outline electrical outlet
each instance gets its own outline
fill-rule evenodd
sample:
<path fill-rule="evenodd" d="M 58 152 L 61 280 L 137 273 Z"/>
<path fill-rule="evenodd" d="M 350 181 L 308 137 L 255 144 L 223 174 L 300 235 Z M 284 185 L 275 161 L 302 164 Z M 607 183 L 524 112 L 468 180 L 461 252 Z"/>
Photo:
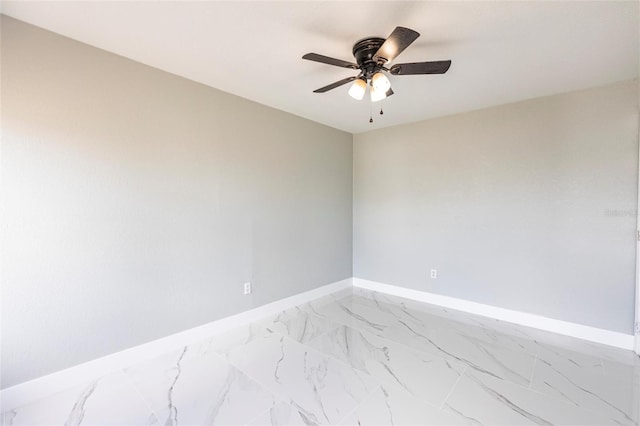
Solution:
<path fill-rule="evenodd" d="M 437 270 L 435 269 L 431 269 L 430 274 L 431 279 L 437 279 Z"/>
<path fill-rule="evenodd" d="M 251 282 L 245 282 L 244 285 L 244 295 L 246 295 L 250 294 L 252 290 L 251 287 Z"/>
<path fill-rule="evenodd" d="M 640 335 L 640 321 L 635 323 L 635 334 Z"/>

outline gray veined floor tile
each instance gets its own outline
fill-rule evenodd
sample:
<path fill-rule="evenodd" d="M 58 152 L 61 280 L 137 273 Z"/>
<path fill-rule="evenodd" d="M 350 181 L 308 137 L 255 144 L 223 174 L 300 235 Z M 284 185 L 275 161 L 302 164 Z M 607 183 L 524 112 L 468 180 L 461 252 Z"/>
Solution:
<path fill-rule="evenodd" d="M 161 424 L 166 426 L 187 425 L 243 424 L 255 417 L 273 405 L 275 401 L 273 395 L 257 383 L 235 368 L 214 352 L 198 352 L 203 346 L 197 346 L 170 353 L 155 359 L 127 369 L 126 373 L 142 395 L 157 414 Z"/>
<path fill-rule="evenodd" d="M 374 304 L 366 304 L 356 303 L 353 297 L 349 297 L 326 305 L 316 309 L 321 314 L 343 325 L 347 325 L 353 328 L 371 332 L 376 334 L 393 325 L 398 323 L 398 318 L 391 312 L 386 312 L 381 310 Z"/>
<path fill-rule="evenodd" d="M 576 374 L 603 374 L 604 370 L 602 360 L 598 357 L 592 355 L 574 351 L 545 344 L 542 344 L 539 352 L 537 356 L 538 360 L 544 360 L 552 363 L 558 367 Z"/>
<path fill-rule="evenodd" d="M 345 326 L 341 327 L 317 338 L 308 344 L 320 351 L 348 364 L 354 368 L 365 372 L 374 378 L 381 382 L 402 387 L 406 390 L 408 394 L 437 406 L 441 405 L 460 376 L 465 366 L 454 361 L 450 361 L 422 352 L 414 351 L 404 345 L 384 339 L 372 334 Z"/>
<path fill-rule="evenodd" d="M 2 418 L 4 426 L 25 425 L 95 425 L 160 425 L 159 420 L 122 372 L 118 372 L 104 377 L 98 380 L 62 392 L 25 406 L 3 413 Z"/>
<path fill-rule="evenodd" d="M 341 421 L 339 425 L 357 425 L 361 426 L 374 425 L 462 425 L 473 424 L 466 419 L 442 410 L 410 395 L 402 388 L 383 384 L 373 390 L 367 399 Z"/>
<path fill-rule="evenodd" d="M 322 313 L 330 317 L 335 321 L 347 326 L 393 340 L 397 337 L 402 338 L 399 343 L 407 343 L 407 340 L 415 340 L 412 336 L 408 336 L 405 327 L 413 330 L 417 330 L 425 336 L 430 336 L 437 330 L 442 328 L 447 323 L 440 320 L 432 321 L 430 316 L 425 320 L 422 315 L 418 315 L 414 312 L 397 305 L 392 306 L 378 300 L 349 297 L 332 304 L 327 305 L 321 309 Z"/>
<path fill-rule="evenodd" d="M 278 333 L 283 334 L 292 339 L 302 343 L 306 343 L 316 337 L 337 328 L 339 325 L 328 318 L 315 313 L 313 308 L 310 305 L 307 304 L 289 309 L 266 319 L 260 322 L 265 328 Z"/>
<path fill-rule="evenodd" d="M 349 326 L 408 346 L 415 350 L 424 352 L 456 362 L 457 361 L 477 370 L 524 385 L 529 385 L 535 357 L 524 350 L 514 350 L 490 344 L 480 339 L 460 333 L 456 328 L 441 321 L 434 321 L 413 311 L 398 308 L 390 309 L 381 309 L 377 303 L 361 303 L 348 298 L 343 301 L 326 306 L 323 312 L 329 312 L 335 320 Z"/>
<path fill-rule="evenodd" d="M 528 328 L 490 318 L 483 317 L 397 297 L 359 289 L 353 299 L 353 303 L 374 305 L 383 311 L 393 311 L 393 309 L 402 309 L 413 318 L 424 324 L 428 324 L 430 329 L 437 328 L 448 330 L 454 330 L 458 333 L 483 342 L 488 345 L 504 348 L 519 352 L 523 351 L 535 356 L 538 349 L 538 344 L 529 334 L 530 332 Z"/>
<path fill-rule="evenodd" d="M 397 296 L 381 293 L 360 288 L 353 288 L 353 294 L 354 300 L 358 303 L 365 303 L 369 302 L 378 303 L 385 303 L 389 305 L 394 305 L 404 309 L 408 309 L 447 319 L 450 312 L 448 309 L 440 306 L 428 304 L 409 299 L 404 298 Z"/>
<path fill-rule="evenodd" d="M 311 422 L 321 424 L 334 424 L 361 401 L 377 383 L 369 376 L 322 354 L 314 349 L 275 333 L 264 338 L 254 340 L 231 351 L 227 357 L 232 364 L 263 385 L 283 401 L 289 401 Z"/>
<path fill-rule="evenodd" d="M 619 424 L 616 419 L 605 414 L 589 411 L 512 383 L 511 382 L 468 370 L 458 384 L 444 405 L 443 410 L 475 424 L 492 425 L 526 425 L 530 424 L 545 425 L 606 425 Z"/>
<path fill-rule="evenodd" d="M 581 408 L 600 412 L 622 424 L 632 424 L 637 423 L 639 418 L 640 396 L 638 392 L 638 387 L 633 380 L 621 380 L 614 374 L 605 374 L 603 363 L 598 358 L 560 348 L 546 347 L 539 355 L 536 364 L 531 385 L 532 389 L 551 396 Z"/>
<path fill-rule="evenodd" d="M 451 321 L 442 317 L 418 310 L 408 308 L 406 302 L 393 303 L 389 302 L 388 296 L 373 293 L 369 298 L 356 295 L 350 296 L 325 306 L 322 311 L 336 321 L 349 326 L 371 332 L 379 332 L 388 327 L 404 322 L 418 325 L 424 329 L 436 329 L 440 327 L 450 327 Z"/>
<path fill-rule="evenodd" d="M 384 304 L 395 306 L 422 316 L 428 316 L 431 321 L 438 321 L 448 325 L 455 323 L 459 325 L 467 325 L 493 328 L 496 323 L 500 323 L 500 321 L 493 319 L 460 311 L 426 303 L 362 289 L 354 289 L 354 302 L 364 304 L 368 301 L 379 305 Z M 517 334 L 514 336 L 525 337 Z"/>
<path fill-rule="evenodd" d="M 492 327 L 485 325 L 471 325 L 452 322 L 451 327 L 455 329 L 457 333 L 463 335 L 484 345 L 499 348 L 507 349 L 511 351 L 524 353 L 535 356 L 540 349 L 540 344 L 536 341 L 532 339 L 523 337 L 521 332 L 518 336 L 514 333 L 501 332 L 498 327 Z M 507 327 L 501 326 L 502 330 Z"/>
<path fill-rule="evenodd" d="M 407 345 L 416 350 L 423 351 L 453 361 L 457 361 L 475 370 L 525 386 L 529 384 L 535 358 L 531 355 L 523 351 L 515 351 L 487 344 L 477 339 L 471 338 L 459 333 L 455 330 L 437 330 L 427 334 L 423 333 L 420 328 L 404 323 L 399 326 L 389 327 L 378 335 Z"/>
<path fill-rule="evenodd" d="M 388 313 L 399 319 L 403 319 L 413 318 L 421 322 L 428 322 L 437 325 L 445 325 L 450 324 L 451 320 L 448 316 L 450 312 L 444 308 L 397 297 L 374 292 L 369 292 L 369 294 L 355 294 L 349 298 L 343 299 L 343 301 L 353 304 L 372 307 L 382 312 Z"/>
<path fill-rule="evenodd" d="M 326 319 L 332 319 L 326 315 L 322 312 L 325 307 L 331 305 L 338 303 L 349 303 L 345 301 L 348 301 L 352 296 L 352 289 L 349 288 L 311 301 L 298 306 L 300 309 L 304 310 Z"/>

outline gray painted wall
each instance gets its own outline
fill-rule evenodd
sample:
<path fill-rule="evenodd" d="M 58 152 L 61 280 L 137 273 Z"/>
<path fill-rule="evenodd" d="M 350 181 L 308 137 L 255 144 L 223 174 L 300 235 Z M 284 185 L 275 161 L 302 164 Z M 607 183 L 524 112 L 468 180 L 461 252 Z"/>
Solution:
<path fill-rule="evenodd" d="M 2 306 L 2 388 L 351 276 L 352 234 L 352 135 L 212 89 L 2 16 L 2 207 L 3 211 Z M 251 279 L 255 294 L 243 296 L 242 283 Z"/>
<path fill-rule="evenodd" d="M 559 95 L 355 135 L 354 142 L 354 276 L 631 334 L 634 315 L 635 238 L 637 198 L 638 124 L 637 90 L 634 81 L 606 87 Z M 438 279 L 429 279 L 430 268 L 438 269 Z"/>

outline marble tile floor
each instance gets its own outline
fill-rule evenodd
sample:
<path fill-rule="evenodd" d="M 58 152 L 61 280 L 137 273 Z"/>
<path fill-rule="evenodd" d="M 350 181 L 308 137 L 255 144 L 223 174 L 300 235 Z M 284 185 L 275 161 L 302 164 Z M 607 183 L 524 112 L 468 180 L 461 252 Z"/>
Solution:
<path fill-rule="evenodd" d="M 263 320 L 162 355 L 150 360 L 2 414 L 2 425 L 312 425 L 319 424 L 360 425 L 447 425 L 452 424 L 523 425 L 527 424 L 608 425 L 638 425 L 640 418 L 640 358 L 631 352 L 373 292 L 355 289 L 318 299 Z"/>

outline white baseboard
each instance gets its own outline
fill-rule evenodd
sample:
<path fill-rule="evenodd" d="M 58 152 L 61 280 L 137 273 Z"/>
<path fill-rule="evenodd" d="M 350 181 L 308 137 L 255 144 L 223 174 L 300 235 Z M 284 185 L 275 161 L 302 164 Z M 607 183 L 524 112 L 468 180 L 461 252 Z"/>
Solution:
<path fill-rule="evenodd" d="M 357 287 L 440 306 L 534 328 L 620 348 L 634 351 L 634 336 L 622 333 L 579 324 L 493 306 L 470 301 L 382 283 L 353 277 L 353 286 Z"/>
<path fill-rule="evenodd" d="M 297 305 L 352 287 L 352 278 L 343 280 L 258 307 L 232 316 L 223 318 L 212 322 L 112 354 L 7 388 L 0 391 L 0 411 L 8 411 L 53 394 L 138 363 L 158 356 L 169 351 L 178 349 L 187 345 L 252 322 L 257 321 Z"/>

